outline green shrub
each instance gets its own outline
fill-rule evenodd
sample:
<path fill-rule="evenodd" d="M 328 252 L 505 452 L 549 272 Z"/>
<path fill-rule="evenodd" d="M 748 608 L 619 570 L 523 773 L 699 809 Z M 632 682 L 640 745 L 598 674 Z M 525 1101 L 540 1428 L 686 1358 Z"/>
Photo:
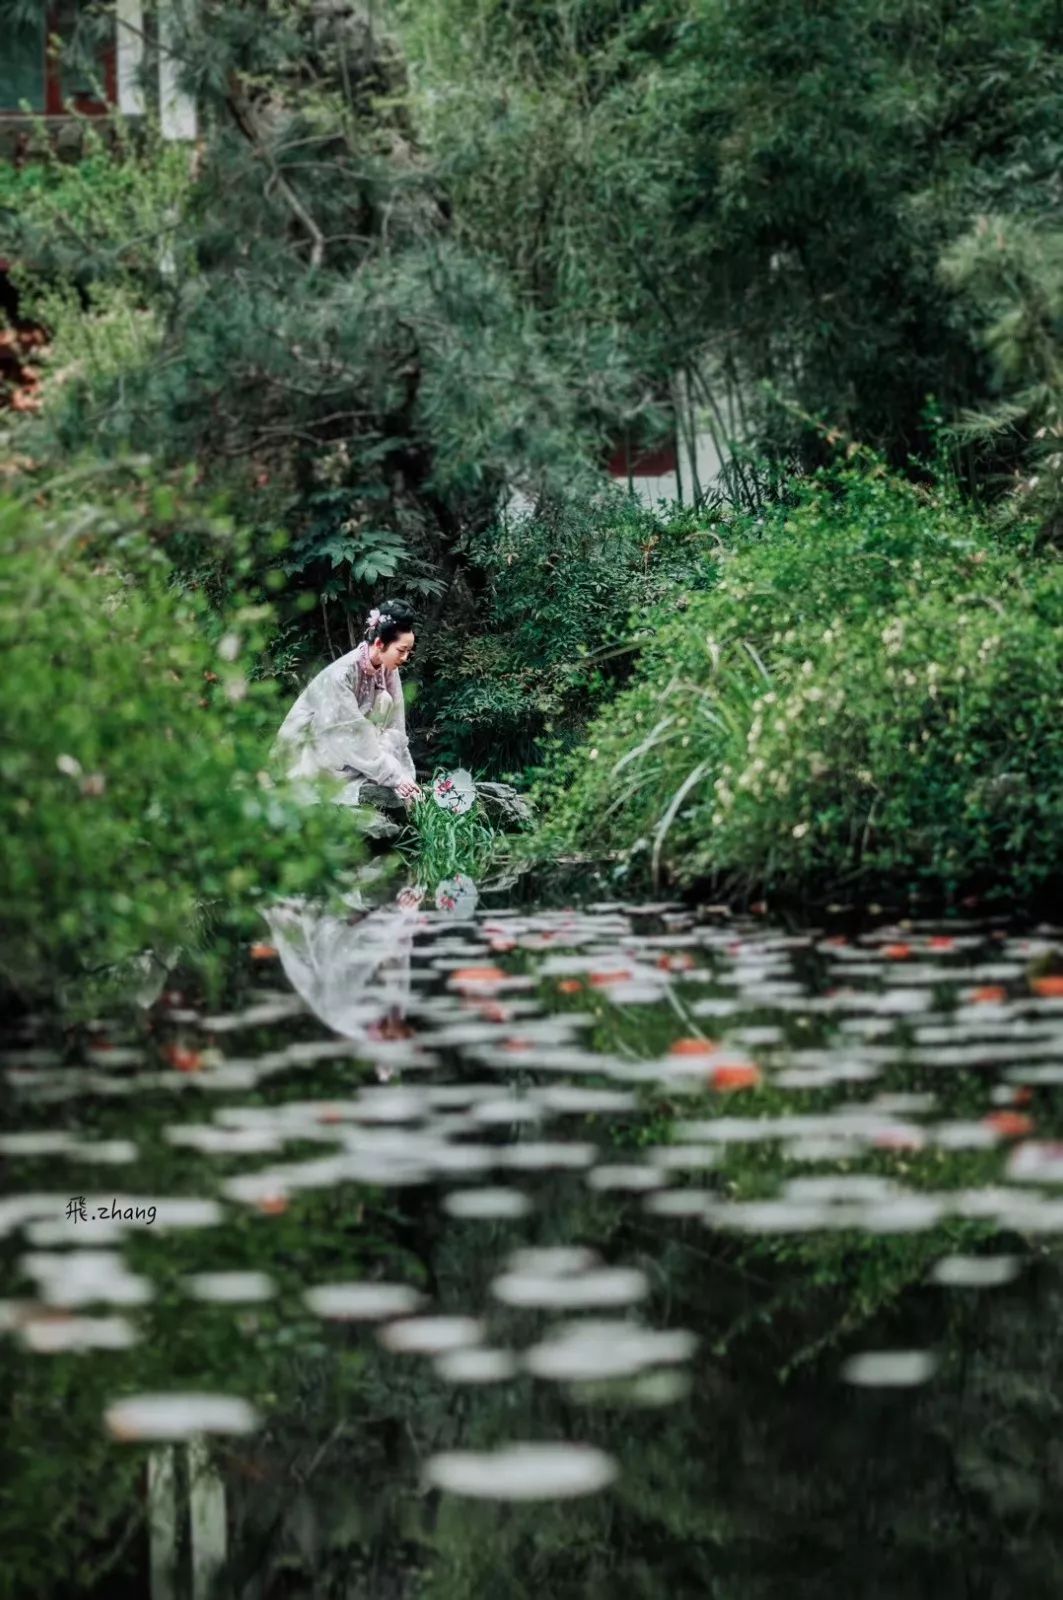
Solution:
<path fill-rule="evenodd" d="M 321 883 L 359 850 L 357 833 L 330 805 L 300 810 L 264 769 L 280 715 L 272 684 L 250 680 L 268 618 L 266 608 L 235 605 L 225 617 L 211 610 L 200 592 L 178 589 L 160 539 L 213 539 L 220 560 L 239 570 L 236 541 L 225 520 L 177 507 L 168 491 L 155 491 L 134 476 L 132 493 L 120 501 L 99 482 L 81 484 L 79 501 L 0 497 L 0 631 L 6 663 L 0 804 L 5 849 L 0 891 L 0 974 L 7 986 L 25 994 L 64 988 L 149 946 L 157 952 L 192 942 L 205 917 L 253 929 L 256 898 L 267 890 L 296 891 Z"/>
<path fill-rule="evenodd" d="M 435 717 L 438 759 L 515 773 L 541 759 L 546 741 L 555 737 L 569 746 L 580 738 L 601 700 L 626 678 L 643 640 L 646 615 L 655 605 L 684 605 L 687 593 L 707 581 L 703 551 L 712 540 L 706 517 L 672 506 L 649 511 L 627 494 L 612 490 L 592 501 L 576 500 L 543 508 L 533 516 L 490 528 L 469 550 L 484 587 L 476 608 L 476 633 L 455 621 L 430 643 L 435 682 L 426 710 Z"/>
<path fill-rule="evenodd" d="M 634 682 L 590 728 L 586 747 L 560 763 L 547 789 L 548 821 L 536 847 L 642 852 L 679 883 L 719 874 L 735 884 L 849 890 L 898 876 L 946 890 L 1004 880 L 1019 892 L 1035 888 L 1057 873 L 1063 839 L 1063 571 L 1056 560 L 1031 555 L 1029 533 L 994 542 L 980 519 L 942 490 L 924 491 L 877 472 L 818 477 L 801 488 L 795 504 L 737 524 L 719 582 L 678 617 L 664 618 Z"/>

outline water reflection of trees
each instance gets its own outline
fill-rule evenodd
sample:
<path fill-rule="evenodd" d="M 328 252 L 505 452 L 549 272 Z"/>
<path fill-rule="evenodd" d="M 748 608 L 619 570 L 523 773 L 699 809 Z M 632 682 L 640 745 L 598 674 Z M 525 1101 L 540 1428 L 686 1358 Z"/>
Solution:
<path fill-rule="evenodd" d="M 629 1403 L 624 1389 L 567 1391 L 526 1378 L 490 1389 L 443 1385 L 425 1363 L 382 1357 L 366 1332 L 339 1331 L 319 1359 L 299 1362 L 305 1407 L 270 1442 L 272 1489 L 253 1486 L 240 1497 L 241 1544 L 271 1571 L 260 1594 L 427 1597 L 610 1597 L 781 1596 L 952 1596 L 994 1600 L 1053 1594 L 1060 1543 L 1055 1514 L 1063 1467 L 1055 1436 L 1061 1363 L 1053 1333 L 1063 1301 L 1060 1274 L 1049 1265 L 990 1295 L 912 1286 L 861 1330 L 859 1348 L 932 1348 L 940 1360 L 935 1380 L 915 1390 L 857 1390 L 838 1381 L 852 1286 L 843 1273 L 808 1292 L 780 1265 L 752 1275 L 708 1258 L 703 1229 L 677 1227 L 641 1254 L 667 1307 L 666 1323 L 695 1329 L 701 1339 L 685 1400 L 663 1408 Z M 490 1447 L 521 1438 L 573 1438 L 615 1454 L 622 1469 L 615 1489 L 588 1500 L 530 1507 L 482 1505 L 419 1490 L 419 1467 L 436 1449 Z M 577 1181 L 558 1185 L 556 1173 L 544 1202 L 541 1236 L 592 1241 L 608 1258 L 641 1259 L 628 1214 L 600 1199 L 589 1205 Z M 433 1265 L 445 1301 L 458 1309 L 483 1302 L 485 1256 L 496 1262 L 507 1246 L 507 1228 L 479 1225 L 437 1236 Z M 502 1343 L 526 1344 L 544 1322 L 506 1312 L 491 1319 Z M 786 1377 L 795 1338 L 820 1353 Z M 352 1370 L 361 1376 L 340 1402 L 337 1374 Z M 302 1473 L 296 1504 L 282 1486 Z"/>

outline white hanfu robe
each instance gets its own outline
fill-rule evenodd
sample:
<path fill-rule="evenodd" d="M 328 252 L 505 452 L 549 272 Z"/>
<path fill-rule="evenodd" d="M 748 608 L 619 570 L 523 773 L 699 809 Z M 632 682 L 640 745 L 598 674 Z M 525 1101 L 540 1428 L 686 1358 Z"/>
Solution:
<path fill-rule="evenodd" d="M 397 670 L 374 669 L 369 658 L 369 646 L 366 642 L 329 665 L 314 678 L 291 707 L 277 735 L 278 752 L 290 762 L 286 772 L 290 779 L 306 779 L 326 775 L 348 781 L 335 798 L 337 804 L 358 805 L 363 784 L 368 782 L 394 789 L 402 782 L 416 783 L 415 768 L 408 748 L 401 681 Z"/>

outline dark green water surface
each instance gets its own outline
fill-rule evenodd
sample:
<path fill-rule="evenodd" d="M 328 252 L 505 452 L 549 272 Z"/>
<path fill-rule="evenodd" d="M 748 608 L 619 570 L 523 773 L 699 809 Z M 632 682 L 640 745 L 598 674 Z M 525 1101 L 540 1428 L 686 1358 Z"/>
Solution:
<path fill-rule="evenodd" d="M 243 952 L 225 1010 L 174 986 L 90 1027 L 58 1036 L 30 1017 L 3 1045 L 0 1582 L 8 1600 L 240 1597 L 244 1600 L 783 1600 L 1013 1600 L 1058 1596 L 1063 1578 L 1063 990 L 1060 930 L 958 920 L 795 930 L 761 915 L 605 903 L 525 907 L 461 884 L 340 917 L 293 905 L 274 912 L 262 946 Z"/>

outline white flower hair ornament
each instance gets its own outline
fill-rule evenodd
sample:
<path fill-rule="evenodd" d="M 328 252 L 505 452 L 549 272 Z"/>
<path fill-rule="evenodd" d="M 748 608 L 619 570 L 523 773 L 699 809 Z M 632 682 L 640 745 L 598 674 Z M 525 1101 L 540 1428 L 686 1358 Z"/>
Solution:
<path fill-rule="evenodd" d="M 467 770 L 459 768 L 436 779 L 433 785 L 433 792 L 436 804 L 445 810 L 459 815 L 468 812 L 476 801 L 476 790 L 474 781 Z"/>
<path fill-rule="evenodd" d="M 366 620 L 366 636 L 371 640 L 379 636 L 379 632 L 382 627 L 391 623 L 393 619 L 389 613 L 381 613 L 379 609 L 375 607 L 370 611 Z"/>

